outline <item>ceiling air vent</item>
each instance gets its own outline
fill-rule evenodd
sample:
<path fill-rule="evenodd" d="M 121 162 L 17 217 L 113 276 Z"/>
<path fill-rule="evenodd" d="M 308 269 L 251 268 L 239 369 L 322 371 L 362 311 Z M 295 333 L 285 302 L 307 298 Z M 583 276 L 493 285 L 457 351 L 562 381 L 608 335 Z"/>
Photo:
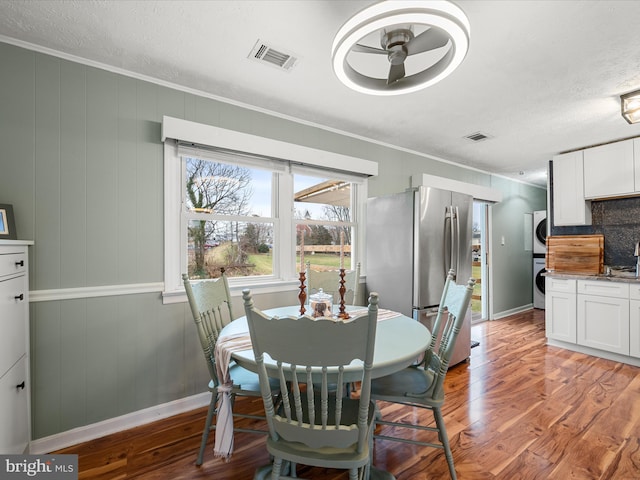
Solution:
<path fill-rule="evenodd" d="M 468 135 L 464 137 L 466 139 L 474 142 L 478 142 L 486 140 L 492 138 L 490 135 L 485 134 L 481 132 L 475 132 L 475 133 Z"/>
<path fill-rule="evenodd" d="M 248 56 L 248 58 L 273 66 L 282 70 L 289 71 L 296 65 L 298 58 L 289 52 L 270 46 L 258 39 Z"/>

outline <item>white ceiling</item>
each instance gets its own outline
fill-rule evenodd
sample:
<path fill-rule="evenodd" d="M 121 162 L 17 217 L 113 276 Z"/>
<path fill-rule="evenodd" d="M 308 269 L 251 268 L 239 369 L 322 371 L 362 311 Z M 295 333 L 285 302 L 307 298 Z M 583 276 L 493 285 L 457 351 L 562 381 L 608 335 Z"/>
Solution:
<path fill-rule="evenodd" d="M 470 50 L 461 66 L 441 83 L 413 94 L 390 97 L 361 95 L 343 86 L 333 74 L 330 59 L 333 36 L 349 17 L 374 2 L 325 0 L 285 1 L 172 1 L 0 0 L 0 40 L 123 72 L 127 72 L 326 127 L 543 186 L 547 164 L 553 154 L 640 135 L 640 125 L 629 125 L 620 117 L 619 95 L 640 88 L 640 1 L 530 0 L 462 0 L 455 2 L 467 13 L 471 26 Z M 298 64 L 289 72 L 246 58 L 258 39 L 277 49 L 299 56 Z M 463 138 L 479 131 L 492 138 L 475 143 Z"/>

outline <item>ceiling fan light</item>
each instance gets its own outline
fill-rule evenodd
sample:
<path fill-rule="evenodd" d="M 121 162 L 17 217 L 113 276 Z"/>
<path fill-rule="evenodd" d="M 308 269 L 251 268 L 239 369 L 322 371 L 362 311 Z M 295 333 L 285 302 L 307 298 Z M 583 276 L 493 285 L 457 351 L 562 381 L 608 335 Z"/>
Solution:
<path fill-rule="evenodd" d="M 467 17 L 460 8 L 447 0 L 414 1 L 388 0 L 373 5 L 363 10 L 350 19 L 339 29 L 332 46 L 332 63 L 334 71 L 339 80 L 350 88 L 359 92 L 376 95 L 394 95 L 414 92 L 439 82 L 455 70 L 465 58 L 469 45 L 470 26 Z M 389 84 L 384 80 L 366 76 L 355 70 L 349 63 L 347 58 L 353 46 L 366 36 L 376 31 L 399 24 L 424 25 L 442 30 L 450 39 L 450 49 L 444 57 L 426 70 L 396 82 Z"/>
<path fill-rule="evenodd" d="M 633 91 L 635 92 L 630 92 L 621 96 L 621 113 L 624 119 L 630 124 L 632 124 L 640 122 L 640 91 Z"/>

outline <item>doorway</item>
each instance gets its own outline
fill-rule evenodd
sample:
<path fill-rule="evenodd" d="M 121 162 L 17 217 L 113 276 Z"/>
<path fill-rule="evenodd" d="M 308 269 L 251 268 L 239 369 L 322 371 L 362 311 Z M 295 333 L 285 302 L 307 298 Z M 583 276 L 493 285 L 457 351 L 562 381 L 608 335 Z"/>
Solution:
<path fill-rule="evenodd" d="M 472 223 L 473 227 L 472 238 L 472 276 L 476 279 L 472 299 L 472 324 L 484 321 L 489 318 L 489 273 L 488 269 L 489 259 L 488 243 L 489 203 L 474 200 L 473 209 L 473 219 Z"/>

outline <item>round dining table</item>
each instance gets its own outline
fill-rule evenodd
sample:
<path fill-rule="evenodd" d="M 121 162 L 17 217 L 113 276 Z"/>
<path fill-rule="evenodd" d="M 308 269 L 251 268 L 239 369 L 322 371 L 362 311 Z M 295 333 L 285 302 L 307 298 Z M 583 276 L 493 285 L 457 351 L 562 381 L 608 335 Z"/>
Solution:
<path fill-rule="evenodd" d="M 431 333 L 423 324 L 416 320 L 399 313 L 379 308 L 372 371 L 372 377 L 377 378 L 396 372 L 416 362 L 425 351 L 431 342 Z M 257 372 L 257 366 L 252 349 L 232 352 L 231 357 L 236 363 L 251 371 Z M 249 334 L 247 319 L 243 316 L 231 322 L 220 332 L 220 338 L 233 335 Z M 362 362 L 357 360 L 344 369 L 345 381 L 357 381 L 361 379 L 362 371 Z M 263 310 L 267 316 L 299 316 L 300 305 Z M 366 307 L 350 306 L 345 308 L 350 315 L 366 314 Z M 275 364 L 268 358 L 264 358 L 268 370 L 275 369 Z"/>

